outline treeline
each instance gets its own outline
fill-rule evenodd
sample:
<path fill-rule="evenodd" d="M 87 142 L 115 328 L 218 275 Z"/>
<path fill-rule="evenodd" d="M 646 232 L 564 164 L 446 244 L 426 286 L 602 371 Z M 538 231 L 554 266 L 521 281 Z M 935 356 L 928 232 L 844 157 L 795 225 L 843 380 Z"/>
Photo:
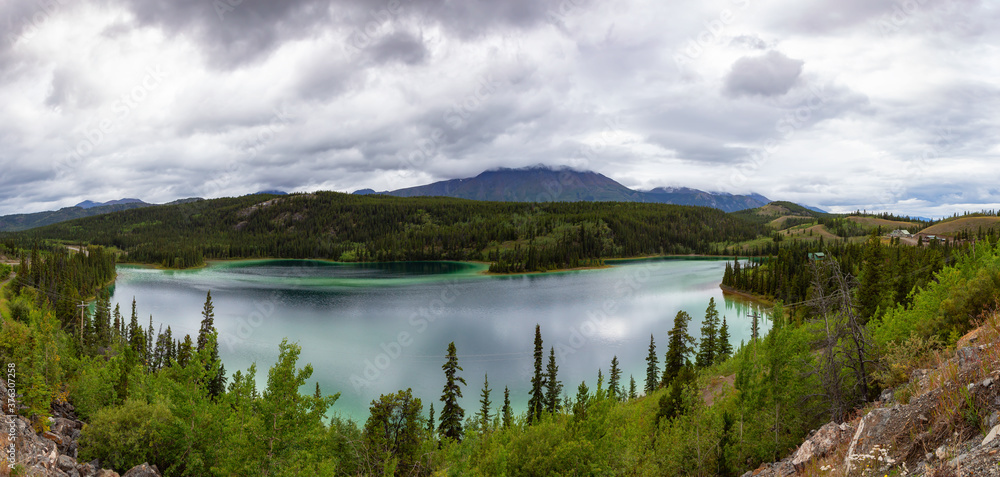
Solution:
<path fill-rule="evenodd" d="M 540 204 L 484 202 L 445 198 L 404 198 L 319 192 L 286 196 L 252 196 L 137 209 L 71 221 L 26 232 L 24 237 L 71 240 L 119 248 L 126 253 L 127 260 L 180 268 L 199 265 L 206 259 L 273 258 L 314 258 L 347 261 L 472 260 L 497 262 L 497 270 L 540 270 L 590 264 L 605 258 L 663 254 L 719 253 L 716 243 L 745 241 L 766 233 L 763 225 L 711 208 L 640 203 L 558 202 Z"/>
<path fill-rule="evenodd" d="M 30 251 L 18 250 L 20 258 L 16 279 L 11 283 L 11 289 L 16 295 L 22 288 L 29 288 L 37 292 L 37 299 L 42 300 L 52 307 L 62 327 L 74 329 L 75 336 L 79 335 L 79 306 L 81 301 L 95 297 L 100 289 L 112 283 L 116 276 L 116 255 L 101 246 L 91 246 L 75 252 L 59 245 L 46 250 L 34 245 Z"/>
<path fill-rule="evenodd" d="M 872 234 L 865 243 L 847 243 L 839 241 L 811 243 L 800 241 L 774 247 L 774 255 L 741 261 L 737 259 L 727 265 L 722 281 L 723 285 L 741 291 L 787 303 L 801 303 L 811 298 L 811 291 L 814 287 L 814 271 L 815 253 L 825 253 L 825 259 L 838 261 L 843 270 L 857 278 L 865 290 L 878 290 L 877 308 L 880 304 L 884 312 L 888 305 L 896 303 L 909 304 L 909 293 L 915 287 L 922 287 L 941 269 L 956 250 L 953 246 L 934 243 L 926 247 L 917 247 L 901 245 L 894 241 L 889 244 L 883 244 L 880 237 Z M 870 305 L 865 307 L 868 315 L 875 314 Z"/>

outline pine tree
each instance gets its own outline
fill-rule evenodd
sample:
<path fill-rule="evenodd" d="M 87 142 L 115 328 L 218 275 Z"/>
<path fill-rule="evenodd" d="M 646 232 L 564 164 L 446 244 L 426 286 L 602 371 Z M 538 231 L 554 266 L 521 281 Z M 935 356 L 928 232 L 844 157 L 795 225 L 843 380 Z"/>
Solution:
<path fill-rule="evenodd" d="M 197 340 L 197 350 L 202 351 L 208 342 L 208 335 L 215 330 L 214 323 L 214 306 L 211 297 L 211 292 L 208 290 L 206 300 L 203 307 L 201 324 Z"/>
<path fill-rule="evenodd" d="M 548 364 L 546 370 L 546 382 L 545 405 L 546 410 L 550 413 L 555 413 L 559 406 L 560 395 L 563 387 L 560 381 L 557 379 L 558 367 L 556 363 L 554 352 L 554 348 L 550 348 L 550 354 Z"/>
<path fill-rule="evenodd" d="M 580 418 L 584 418 L 590 401 L 589 389 L 583 380 L 578 387 L 578 391 L 574 402 L 573 409 L 574 416 Z"/>
<path fill-rule="evenodd" d="M 718 362 L 722 362 L 728 359 L 733 354 L 733 349 L 730 340 L 728 325 L 724 315 L 719 332 L 717 343 L 716 360 Z"/>
<path fill-rule="evenodd" d="M 510 395 L 509 388 L 505 386 L 504 395 L 504 403 L 502 409 L 502 422 L 504 428 L 508 428 L 512 425 L 513 421 L 513 417 L 512 410 L 510 402 Z"/>
<path fill-rule="evenodd" d="M 102 291 L 99 296 L 95 307 L 94 326 L 96 344 L 97 348 L 106 348 L 110 346 L 112 338 L 111 320 L 110 299 L 109 295 L 106 291 Z"/>
<path fill-rule="evenodd" d="M 608 396 L 614 399 L 620 399 L 623 397 L 619 386 L 621 374 L 621 371 L 619 367 L 619 363 L 616 354 L 612 360 L 609 372 L 609 379 Z"/>
<path fill-rule="evenodd" d="M 460 441 L 463 433 L 462 425 L 464 417 L 464 411 L 458 403 L 458 398 L 462 398 L 462 391 L 459 384 L 466 385 L 464 378 L 457 376 L 457 371 L 464 370 L 458 365 L 457 352 L 453 341 L 448 346 L 446 362 L 442 367 L 445 373 L 446 381 L 440 400 L 444 403 L 440 416 L 439 432 L 444 437 Z"/>
<path fill-rule="evenodd" d="M 635 380 L 633 375 L 630 375 L 630 382 L 628 396 L 628 400 L 635 400 L 637 397 L 637 388 Z"/>
<path fill-rule="evenodd" d="M 427 431 L 432 437 L 435 429 L 435 416 L 433 403 L 430 403 L 429 414 L 427 422 Z"/>
<path fill-rule="evenodd" d="M 700 346 L 696 358 L 696 365 L 699 367 L 708 367 L 715 363 L 715 354 L 717 350 L 718 318 L 718 314 L 713 296 L 708 306 L 705 317 L 702 323 Z"/>
<path fill-rule="evenodd" d="M 751 333 L 751 342 L 759 340 L 759 330 L 760 332 L 759 323 L 759 316 L 756 310 L 752 312 Z"/>
<path fill-rule="evenodd" d="M 487 373 L 484 377 L 484 385 L 481 393 L 479 419 L 480 429 L 482 433 L 488 431 L 490 424 L 490 407 L 492 404 L 490 400 L 490 395 L 491 389 L 489 388 L 488 377 Z"/>
<path fill-rule="evenodd" d="M 205 302 L 203 306 L 202 317 L 199 333 L 197 339 L 197 351 L 202 351 L 210 342 L 209 337 L 215 335 L 217 344 L 218 333 L 214 325 L 214 305 L 213 305 L 210 291 L 208 291 Z M 216 398 L 224 393 L 226 380 L 224 366 L 221 362 L 218 351 L 218 345 L 214 344 L 210 351 L 210 361 L 206 363 L 206 367 L 210 367 L 216 362 L 220 362 L 218 372 L 210 378 L 207 384 L 210 396 Z"/>
<path fill-rule="evenodd" d="M 186 334 L 183 340 L 183 342 L 178 345 L 177 356 L 177 362 L 181 367 L 185 367 L 190 361 L 195 350 L 193 342 L 189 334 Z"/>
<path fill-rule="evenodd" d="M 531 381 L 531 395 L 528 402 L 527 421 L 529 425 L 541 418 L 541 414 L 544 408 L 544 397 L 543 390 L 545 386 L 545 379 L 542 373 L 543 344 L 540 332 L 540 326 L 536 324 L 534 343 L 534 375 Z"/>
<path fill-rule="evenodd" d="M 646 395 L 650 394 L 659 387 L 659 372 L 658 357 L 656 354 L 655 344 L 652 333 L 650 337 L 649 353 L 646 359 L 647 363 L 647 369 L 646 380 L 644 390 Z"/>
<path fill-rule="evenodd" d="M 690 315 L 684 311 L 679 311 L 674 319 L 674 326 L 668 333 L 668 348 L 664 360 L 664 364 L 663 377 L 661 381 L 661 386 L 668 386 L 678 374 L 684 366 L 686 361 L 686 357 L 692 352 L 694 344 L 694 340 L 687 332 L 688 324 L 691 319 Z"/>
<path fill-rule="evenodd" d="M 132 312 L 128 332 L 128 339 L 130 348 L 134 351 L 139 363 L 143 364 L 144 366 L 148 364 L 147 347 L 145 341 L 146 336 L 144 331 L 138 323 L 136 308 L 136 302 L 134 297 L 132 304 Z"/>
<path fill-rule="evenodd" d="M 120 343 L 124 341 L 123 334 L 123 318 L 120 311 L 120 304 L 116 304 L 113 315 L 113 320 L 112 337 L 114 343 Z"/>

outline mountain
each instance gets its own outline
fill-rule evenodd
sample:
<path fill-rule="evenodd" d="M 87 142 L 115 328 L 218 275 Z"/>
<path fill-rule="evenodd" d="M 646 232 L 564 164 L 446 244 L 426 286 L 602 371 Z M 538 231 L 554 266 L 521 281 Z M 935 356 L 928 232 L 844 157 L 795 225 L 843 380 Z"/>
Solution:
<path fill-rule="evenodd" d="M 88 217 L 132 209 L 150 207 L 159 204 L 150 204 L 138 199 L 125 198 L 102 203 L 86 200 L 72 207 L 68 207 L 55 211 L 49 211 L 27 214 L 16 214 L 4 216 L 0 216 L 0 232 L 9 232 L 20 231 L 40 227 L 78 218 Z M 174 205 L 200 201 L 204 199 L 198 198 L 187 198 L 173 201 L 162 205 Z"/>
<path fill-rule="evenodd" d="M 86 207 L 79 205 L 72 207 L 68 207 L 55 211 L 49 211 L 27 214 L 15 214 L 0 217 L 0 232 L 20 231 L 57 223 L 78 218 L 94 216 L 131 209 L 147 207 L 154 205 L 133 199 L 124 199 L 107 205 L 99 204 Z M 90 201 L 84 203 L 97 204 Z"/>
<path fill-rule="evenodd" d="M 486 171 L 473 178 L 455 179 L 391 191 L 377 192 L 371 189 L 363 189 L 353 192 L 357 195 L 381 194 L 401 197 L 434 196 L 450 197 L 484 201 L 531 202 L 572 202 L 579 201 L 602 202 L 641 202 L 712 207 L 728 212 L 758 207 L 767 204 L 770 200 L 758 194 L 742 195 L 708 192 L 687 188 L 659 188 L 648 191 L 633 190 L 601 174 L 590 171 L 579 171 L 567 168 L 556 169 L 542 166 L 517 169 L 502 168 Z"/>
<path fill-rule="evenodd" d="M 643 193 L 644 201 L 682 205 L 691 205 L 712 207 L 729 212 L 756 208 L 769 203 L 768 199 L 758 194 L 744 195 L 735 195 L 727 193 L 707 192 L 689 188 L 664 188 L 660 187 Z"/>
<path fill-rule="evenodd" d="M 75 207 L 79 207 L 85 209 L 89 209 L 104 206 L 124 204 L 139 204 L 152 205 L 145 203 L 139 199 L 129 198 L 123 198 L 123 199 L 107 201 L 102 203 L 86 200 L 75 205 Z"/>
<path fill-rule="evenodd" d="M 257 193 L 251 195 L 287 195 L 287 192 L 278 190 L 264 190 L 263 191 L 255 192 Z"/>

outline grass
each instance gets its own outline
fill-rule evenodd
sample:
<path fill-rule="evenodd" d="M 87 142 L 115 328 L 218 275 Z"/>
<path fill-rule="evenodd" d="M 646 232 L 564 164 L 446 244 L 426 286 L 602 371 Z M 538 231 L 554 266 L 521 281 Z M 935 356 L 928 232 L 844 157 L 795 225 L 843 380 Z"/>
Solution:
<path fill-rule="evenodd" d="M 964 231 L 977 232 L 980 228 L 987 229 L 1000 226 L 1000 217 L 962 217 L 933 225 L 921 231 L 920 233 L 936 235 L 952 235 Z"/>
<path fill-rule="evenodd" d="M 919 224 L 913 222 L 901 221 L 896 221 L 873 217 L 849 216 L 848 220 L 859 224 L 865 226 L 873 228 L 879 226 L 892 228 L 907 229 L 912 232 L 919 227 Z"/>

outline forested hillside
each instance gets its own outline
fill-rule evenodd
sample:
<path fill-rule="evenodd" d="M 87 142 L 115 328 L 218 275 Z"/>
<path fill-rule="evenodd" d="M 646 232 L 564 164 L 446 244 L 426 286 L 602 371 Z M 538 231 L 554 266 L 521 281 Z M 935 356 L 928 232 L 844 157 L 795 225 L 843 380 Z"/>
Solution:
<path fill-rule="evenodd" d="M 49 264 L 67 260 L 79 262 L 77 273 L 55 276 L 55 290 L 67 290 L 101 277 L 109 262 L 47 250 L 17 268 L 18 277 L 2 291 L 0 355 L 18 375 L 17 416 L 3 418 L 34 425 L 35 431 L 19 435 L 15 473 L 27 472 L 24 441 L 45 431 L 60 442 L 79 445 L 79 458 L 121 471 L 149 462 L 170 475 L 736 475 L 791 453 L 809 432 L 827 421 L 842 422 L 878 397 L 882 389 L 895 387 L 905 405 L 907 376 L 976 325 L 1000 292 L 1000 251 L 995 238 L 959 252 L 903 305 L 887 294 L 885 313 L 865 314 L 865 285 L 856 283 L 837 257 L 829 257 L 816 265 L 820 274 L 804 312 L 790 317 L 779 302 L 772 310 L 772 328 L 743 343 L 729 343 L 727 324 L 710 301 L 696 337 L 689 332 L 690 315 L 678 311 L 670 329 L 651 329 L 645 376 L 626 378 L 616 356 L 590 380 L 578 384 L 561 382 L 553 347 L 547 349 L 541 328 L 534 329 L 534 370 L 528 411 L 514 415 L 504 383 L 481 381 L 463 373 L 456 342 L 441 352 L 442 396 L 414 396 L 409 389 L 372 398 L 369 417 L 363 424 L 324 416 L 336 406 L 337 395 L 310 385 L 312 364 L 298 364 L 299 346 L 283 342 L 265 383 L 255 383 L 255 367 L 227 375 L 217 353 L 211 294 L 206 297 L 200 334 L 179 339 L 169 331 L 142 327 L 134 310 L 129 321 L 100 296 L 94 314 L 86 313 L 81 334 L 74 323 L 59 323 L 54 302 L 28 277 L 47 276 Z M 934 432 L 900 444 L 936 448 L 952 435 L 976 438 L 996 405 L 972 399 L 942 382 L 940 396 L 951 400 L 945 411 L 921 417 Z M 887 473 L 916 467 L 946 471 L 951 463 L 893 447 L 887 450 L 895 460 L 872 462 Z M 49 415 L 69 402 L 86 423 L 79 438 L 54 433 Z M 480 406 L 466 410 L 460 397 L 477 392 Z M 86 467 L 62 454 L 59 466 Z M 878 256 L 864 255 L 861 266 L 879 262 Z M 996 363 L 995 352 L 983 354 L 983 363 Z M 31 251 L 7 247 L 7 253 L 23 256 Z M 847 475 L 843 468 L 827 468 L 831 475 Z M 90 249 L 90 257 L 108 256 L 98 249 Z M 438 414 L 428 405 L 439 400 Z M 805 462 L 814 472 L 819 463 Z"/>
<path fill-rule="evenodd" d="M 124 260 L 180 268 L 200 265 L 204 259 L 273 258 L 315 258 L 345 261 L 478 260 L 496 262 L 495 271 L 533 271 L 595 264 L 606 258 L 662 254 L 718 253 L 720 242 L 750 240 L 766 232 L 764 226 L 711 208 L 656 204 L 626 203 L 560 202 L 543 204 L 486 202 L 444 198 L 404 198 L 321 192 L 283 196 L 258 195 L 138 209 L 61 223 L 27 232 L 20 239 L 55 239 L 115 247 L 125 252 Z"/>

